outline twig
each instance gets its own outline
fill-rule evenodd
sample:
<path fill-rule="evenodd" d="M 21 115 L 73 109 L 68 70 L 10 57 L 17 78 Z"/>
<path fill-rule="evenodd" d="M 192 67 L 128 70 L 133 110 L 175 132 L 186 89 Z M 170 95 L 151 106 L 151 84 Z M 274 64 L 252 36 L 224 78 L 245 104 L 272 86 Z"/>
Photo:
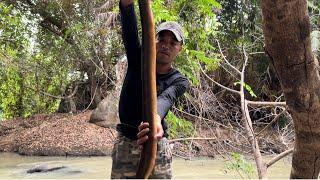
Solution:
<path fill-rule="evenodd" d="M 217 153 L 218 151 L 218 154 L 223 158 L 225 159 L 228 158 L 224 155 L 225 154 L 221 152 L 217 149 L 219 148 L 216 148 L 214 144 L 210 141 L 208 141 L 208 142 Z M 224 149 L 223 148 L 223 150 L 224 150 Z M 214 155 L 214 152 L 213 153 Z"/>
<path fill-rule="evenodd" d="M 180 141 L 193 140 L 216 140 L 216 138 L 205 138 L 197 137 L 199 138 L 196 137 L 194 138 L 180 138 L 169 140 L 167 141 L 172 142 Z"/>
<path fill-rule="evenodd" d="M 241 74 L 241 72 L 236 68 L 232 65 L 230 63 L 226 58 L 222 52 L 222 50 L 220 44 L 218 40 L 215 41 L 217 42 L 219 49 L 220 53 L 222 56 L 224 60 L 227 64 L 228 65 L 233 69 L 239 74 Z"/>
<path fill-rule="evenodd" d="M 291 153 L 292 153 L 294 149 L 293 148 L 288 150 L 287 150 L 281 153 L 277 156 L 272 159 L 268 162 L 267 161 L 266 167 L 267 165 L 267 168 L 271 166 L 275 163 L 281 159 L 285 157 Z"/>
<path fill-rule="evenodd" d="M 211 78 L 205 73 L 200 64 L 201 63 L 198 63 L 201 71 L 207 78 L 220 87 L 225 89 L 231 92 L 238 94 L 240 94 L 240 92 L 229 88 L 219 83 Z"/>
<path fill-rule="evenodd" d="M 94 93 L 92 96 L 91 100 L 88 106 L 82 111 L 80 112 L 83 112 L 87 111 L 90 107 L 94 100 L 94 98 L 96 94 L 98 86 L 96 86 Z"/>
<path fill-rule="evenodd" d="M 250 101 L 246 100 L 247 104 L 255 107 L 264 106 L 286 106 L 286 102 L 271 102 L 255 101 Z"/>
<path fill-rule="evenodd" d="M 173 155 L 186 160 L 190 160 L 190 158 L 188 157 L 182 156 L 175 153 L 172 153 L 172 155 Z"/>
<path fill-rule="evenodd" d="M 69 99 L 73 97 L 77 93 L 79 84 L 77 82 L 76 86 L 71 94 L 67 96 L 56 96 L 41 90 L 37 90 L 27 85 L 25 85 L 25 87 L 36 92 L 42 93 L 41 94 L 52 98 L 61 99 Z"/>
<path fill-rule="evenodd" d="M 211 121 L 214 123 L 224 127 L 231 130 L 233 129 L 223 124 L 209 119 L 202 117 L 197 116 L 181 110 L 175 107 L 173 109 L 182 113 L 186 115 L 190 116 L 194 118 L 200 119 L 200 118 L 204 120 Z"/>
<path fill-rule="evenodd" d="M 96 13 L 100 13 L 104 11 L 103 10 L 107 11 L 111 11 L 111 10 L 115 3 L 115 0 L 108 0 L 107 2 L 102 5 L 98 8 L 95 8 L 99 11 Z"/>
<path fill-rule="evenodd" d="M 218 125 L 223 127 L 236 133 L 240 133 L 239 132 L 235 130 L 231 127 L 229 127 L 223 124 L 216 121 L 211 120 L 203 117 L 201 117 L 201 119 L 208 121 L 210 121 Z M 178 110 L 180 109 L 174 107 L 174 110 L 176 110 L 182 113 L 195 118 L 200 119 L 200 117 L 197 116 L 186 112 L 181 110 Z M 244 139 L 248 139 L 246 137 L 241 134 L 240 134 Z"/>
<path fill-rule="evenodd" d="M 270 123 L 259 132 L 255 135 L 257 136 L 262 135 L 260 134 L 268 128 L 281 117 L 281 115 L 285 113 L 285 110 L 283 111 L 276 116 Z"/>
<path fill-rule="evenodd" d="M 249 55 L 260 54 L 265 54 L 265 52 L 251 52 L 253 53 L 249 53 Z"/>

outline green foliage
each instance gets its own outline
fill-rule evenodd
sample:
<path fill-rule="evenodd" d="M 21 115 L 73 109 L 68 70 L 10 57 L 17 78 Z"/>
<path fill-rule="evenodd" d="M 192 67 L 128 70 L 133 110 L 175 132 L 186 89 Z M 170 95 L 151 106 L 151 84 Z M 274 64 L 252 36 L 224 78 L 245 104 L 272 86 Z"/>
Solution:
<path fill-rule="evenodd" d="M 167 116 L 167 120 L 169 128 L 168 127 L 169 133 L 168 131 L 170 138 L 177 138 L 190 137 L 193 133 L 195 129 L 192 123 L 183 119 L 179 118 L 176 116 L 170 111 L 169 111 Z"/>
<path fill-rule="evenodd" d="M 175 62 L 176 67 L 184 74 L 188 77 L 193 84 L 198 85 L 199 83 L 199 67 L 198 61 L 205 63 L 207 70 L 214 70 L 218 67 L 219 57 L 214 51 L 215 49 L 212 45 L 211 39 L 216 37 L 218 33 L 217 31 L 219 24 L 212 8 L 220 9 L 221 5 L 215 0 L 199 0 L 191 1 L 183 0 L 168 2 L 167 1 L 155 0 L 153 2 L 154 16 L 157 23 L 164 21 L 177 21 L 183 26 L 186 38 L 186 42 L 183 47 L 183 50 Z"/>
<path fill-rule="evenodd" d="M 252 97 L 257 98 L 257 96 L 253 91 L 251 87 L 252 86 L 247 85 L 249 84 L 244 83 L 244 88 L 249 92 Z M 234 85 L 239 85 L 242 83 L 240 82 L 235 82 Z"/>
<path fill-rule="evenodd" d="M 0 2 L 0 43 L 6 45 L 1 47 L 1 58 L 8 59 L 4 64 L 8 69 L 0 68 L 0 72 L 4 75 L 1 80 L 8 79 L 1 87 L 1 97 L 0 104 L 6 117 L 21 116 L 27 116 L 31 114 L 43 112 L 53 112 L 60 100 L 43 94 L 45 93 L 57 96 L 62 95 L 68 83 L 77 80 L 82 80 L 89 69 L 94 76 L 105 76 L 102 68 L 91 69 L 87 68 L 91 66 L 112 64 L 123 52 L 123 46 L 119 42 L 121 38 L 118 25 L 111 28 L 103 26 L 103 21 L 96 22 L 90 7 L 97 7 L 106 2 L 98 0 L 90 2 L 92 6 L 88 7 L 85 1 L 51 1 L 44 3 L 34 2 L 42 12 L 53 18 L 56 23 L 62 22 L 63 27 L 62 36 L 51 31 L 58 30 L 57 27 L 45 28 L 51 25 L 45 24 L 41 15 L 25 10 L 23 1 L 19 1 L 20 5 L 14 6 Z M 184 0 L 170 1 L 154 0 L 152 6 L 155 19 L 157 24 L 163 21 L 178 21 L 184 28 L 186 39 L 182 52 L 175 62 L 175 66 L 190 79 L 193 84 L 198 85 L 200 74 L 198 61 L 203 63 L 208 71 L 216 70 L 219 65 L 220 57 L 213 46 L 213 39 L 218 37 L 218 29 L 221 24 L 217 22 L 215 11 L 223 7 L 215 0 L 198 0 L 192 1 Z M 114 13 L 119 10 L 116 2 L 116 5 L 107 10 Z M 10 69 L 11 73 L 6 72 Z"/>
<path fill-rule="evenodd" d="M 182 74 L 186 75 L 191 82 L 193 84 L 198 85 L 200 82 L 198 76 L 197 76 L 199 71 L 198 62 L 189 55 L 190 54 L 188 50 L 186 49 L 184 49 L 182 53 L 179 55 L 175 61 L 175 64 L 174 64 L 177 69 L 179 69 Z"/>
<path fill-rule="evenodd" d="M 311 23 L 317 27 L 317 26 L 320 22 L 319 20 L 320 12 L 320 2 L 318 1 L 316 1 L 308 0 L 307 3 L 309 11 L 309 12 Z"/>
<path fill-rule="evenodd" d="M 308 0 L 307 3 L 308 7 L 315 11 L 316 11 L 320 12 L 320 8 L 316 5 L 316 3 L 311 0 Z"/>
<path fill-rule="evenodd" d="M 285 115 L 281 115 L 279 118 L 279 121 L 278 119 L 277 123 L 280 129 L 286 128 L 287 124 L 290 123 L 290 122 Z"/>
<path fill-rule="evenodd" d="M 44 93 L 61 96 L 69 83 L 77 80 L 82 81 L 89 71 L 96 77 L 109 75 L 109 69 L 119 57 L 124 54 L 123 47 L 121 40 L 119 24 L 107 26 L 102 26 L 107 20 L 96 21 L 96 12 L 105 15 L 110 12 L 118 12 L 118 3 L 108 10 L 98 8 L 107 1 L 77 1 L 34 1 L 38 8 L 44 11 L 57 22 L 62 22 L 63 31 L 56 33 L 50 31 L 40 14 L 27 10 L 28 5 L 23 1 L 19 1 L 15 7 L 4 3 L 0 3 L 0 58 L 7 61 L 0 61 L 0 79 L 3 83 L 0 90 L 0 101 L 1 107 L 6 117 L 23 116 L 41 112 L 53 112 L 60 100 L 43 95 Z M 173 1 L 153 0 L 152 6 L 156 23 L 158 24 L 163 21 L 177 21 L 183 26 L 186 37 L 186 42 L 181 53 L 175 62 L 175 66 L 196 86 L 200 84 L 200 77 L 199 61 L 207 72 L 218 70 L 221 59 L 220 53 L 216 46 L 216 40 L 220 41 L 224 52 L 232 64 L 238 64 L 240 58 L 238 46 L 243 45 L 254 47 L 252 51 L 262 51 L 263 43 L 257 43 L 253 42 L 261 32 L 257 27 L 261 21 L 258 14 L 259 7 L 257 1 L 248 2 L 232 0 L 228 1 L 204 0 L 177 0 Z M 262 55 L 254 57 L 261 73 L 269 67 L 266 60 L 261 60 Z M 254 97 L 260 94 L 255 86 L 255 94 L 250 86 L 245 85 L 246 90 Z M 92 68 L 92 64 L 99 66 L 103 63 L 104 67 Z M 51 30 L 59 30 L 57 26 L 51 26 Z M 317 9 L 310 5 L 315 13 Z M 75 41 L 70 43 L 65 39 Z M 107 72 L 102 72 L 105 67 Z M 63 37 L 58 34 L 64 33 Z M 252 84 L 249 80 L 245 82 Z"/>
<path fill-rule="evenodd" d="M 16 68 L 8 68 L 6 69 L 7 71 L 5 72 L 0 74 L 1 76 L 1 81 L 7 83 L 2 83 L 0 87 L 1 108 L 4 112 L 4 116 L 8 118 L 12 117 L 17 114 L 22 115 L 21 109 L 20 108 L 22 104 L 21 99 L 22 98 L 18 98 L 22 89 L 22 88 L 20 83 L 22 79 L 21 75 L 20 77 Z"/>
<path fill-rule="evenodd" d="M 4 120 L 3 119 L 3 113 L 1 109 L 0 110 L 0 121 Z"/>
<path fill-rule="evenodd" d="M 212 14 L 212 8 L 217 8 L 221 9 L 222 7 L 217 1 L 213 0 L 198 0 L 198 3 L 197 3 L 202 12 L 209 14 Z"/>
<path fill-rule="evenodd" d="M 198 60 L 206 65 L 206 69 L 209 71 L 211 71 L 215 70 L 219 67 L 219 63 L 221 60 L 218 56 L 218 54 L 214 54 L 215 57 L 213 57 L 211 58 L 206 56 L 204 52 L 200 51 L 191 50 L 189 54 L 190 54 L 190 56 L 194 58 L 196 60 Z"/>
<path fill-rule="evenodd" d="M 314 31 L 312 31 L 310 35 L 311 37 L 311 48 L 313 52 L 318 53 L 320 50 L 320 31 L 316 30 Z"/>
<path fill-rule="evenodd" d="M 218 17 L 218 21 L 221 25 L 217 28 L 220 31 L 218 39 L 224 54 L 230 63 L 239 68 L 243 61 L 243 55 L 242 48 L 244 48 L 248 54 L 248 64 L 246 68 L 246 83 L 253 85 L 254 83 L 255 94 L 259 97 L 268 97 L 269 100 L 273 99 L 269 89 L 272 88 L 279 90 L 281 85 L 276 82 L 278 81 L 267 82 L 270 75 L 268 73 L 272 72 L 272 68 L 269 68 L 269 63 L 268 58 L 264 53 L 264 39 L 262 29 L 262 21 L 260 5 L 260 1 L 255 0 L 251 1 L 225 0 L 219 1 L 222 6 L 221 12 Z M 268 91 L 264 91 L 263 87 L 267 87 Z M 239 80 L 229 79 L 232 81 L 237 81 Z M 270 76 L 273 77 L 273 72 Z"/>
<path fill-rule="evenodd" d="M 153 0 L 152 6 L 154 17 L 156 24 L 166 21 L 178 21 L 183 27 L 186 38 L 186 42 L 183 46 L 183 50 L 175 61 L 175 66 L 182 74 L 186 75 L 193 85 L 199 85 L 199 67 L 198 60 L 203 63 L 205 63 L 208 70 L 214 70 L 218 67 L 219 56 L 214 51 L 215 49 L 212 45 L 211 39 L 216 37 L 218 34 L 218 27 L 221 24 L 217 22 L 217 19 L 213 9 L 222 9 L 221 5 L 216 0 L 196 0 L 192 1 L 184 0 L 171 1 Z"/>
<path fill-rule="evenodd" d="M 28 19 L 28 17 L 23 14 L 12 6 L 0 3 L 0 9 L 4 9 L 0 13 L 0 26 L 2 30 L 0 34 L 0 57 L 1 61 L 0 74 L 0 81 L 3 82 L 0 86 L 0 109 L 2 109 L 4 118 L 10 118 L 18 116 L 26 117 L 36 113 L 49 113 L 55 111 L 60 100 L 46 96 L 42 93 L 55 94 L 60 94 L 61 92 L 62 79 L 66 79 L 68 65 L 61 64 L 55 60 L 54 52 L 60 53 L 61 50 L 54 51 L 46 50 L 53 46 L 46 46 L 46 49 L 41 50 L 40 45 L 35 43 L 37 38 L 34 31 L 31 31 L 36 29 L 34 26 L 36 22 Z M 59 44 L 59 41 L 54 41 L 53 44 Z"/>
<path fill-rule="evenodd" d="M 1 108 L 4 112 L 4 117 L 11 117 L 15 115 L 22 115 L 23 113 L 21 109 L 23 105 L 23 98 L 18 96 L 24 93 L 22 72 L 19 72 L 19 67 L 17 66 L 6 67 L 6 60 L 13 64 L 18 64 L 20 58 L 25 58 L 26 47 L 29 45 L 26 39 L 25 35 L 26 30 L 22 20 L 21 14 L 13 10 L 13 6 L 7 6 L 0 2 L 0 27 L 1 31 L 0 36 L 0 57 L 2 60 L 2 64 L 0 74 L 0 81 L 2 82 L 0 86 L 0 104 Z"/>
<path fill-rule="evenodd" d="M 232 152 L 231 155 L 231 160 L 225 164 L 225 169 L 223 170 L 227 173 L 230 172 L 234 172 L 238 174 L 239 175 L 241 179 L 249 179 L 253 178 L 256 173 L 255 170 L 254 166 L 244 158 L 244 156 L 238 153 Z M 237 178 L 239 178 L 238 176 Z"/>
<path fill-rule="evenodd" d="M 158 23 L 165 21 L 176 21 L 178 20 L 178 16 L 177 16 L 176 12 L 169 9 L 168 10 L 168 6 L 166 6 L 165 1 L 161 0 L 154 0 L 152 4 L 152 6 L 154 17 L 155 22 Z"/>

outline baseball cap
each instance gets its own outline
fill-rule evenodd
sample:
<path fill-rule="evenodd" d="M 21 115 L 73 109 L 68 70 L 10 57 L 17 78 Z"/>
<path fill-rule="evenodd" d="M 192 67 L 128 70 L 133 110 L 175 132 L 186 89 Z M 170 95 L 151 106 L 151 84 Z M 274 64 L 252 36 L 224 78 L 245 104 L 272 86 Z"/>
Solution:
<path fill-rule="evenodd" d="M 160 33 L 162 31 L 166 30 L 170 31 L 174 34 L 176 38 L 180 43 L 181 40 L 183 44 L 185 42 L 183 33 L 182 28 L 177 22 L 171 21 L 167 21 L 169 22 L 164 22 L 162 23 L 157 27 L 156 34 Z"/>

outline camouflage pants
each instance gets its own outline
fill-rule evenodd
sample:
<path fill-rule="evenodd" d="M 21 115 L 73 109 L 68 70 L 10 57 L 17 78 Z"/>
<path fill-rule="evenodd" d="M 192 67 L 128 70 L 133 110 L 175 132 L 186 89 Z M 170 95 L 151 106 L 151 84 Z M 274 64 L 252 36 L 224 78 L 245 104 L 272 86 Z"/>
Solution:
<path fill-rule="evenodd" d="M 119 135 L 114 145 L 112 156 L 113 163 L 112 164 L 111 178 L 114 179 L 126 178 L 130 179 L 131 178 L 135 178 L 136 173 L 139 162 L 140 156 L 140 151 L 136 142 L 136 140 L 131 140 L 125 137 L 126 136 Z M 163 138 L 158 141 L 156 163 L 152 173 L 150 179 L 172 179 L 172 155 L 170 147 L 167 138 Z"/>

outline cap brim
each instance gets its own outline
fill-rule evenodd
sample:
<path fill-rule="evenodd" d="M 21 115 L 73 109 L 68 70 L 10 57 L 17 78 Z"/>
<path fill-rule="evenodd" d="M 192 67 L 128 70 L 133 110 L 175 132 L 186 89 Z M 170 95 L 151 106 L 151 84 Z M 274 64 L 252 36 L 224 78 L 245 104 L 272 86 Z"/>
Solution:
<path fill-rule="evenodd" d="M 171 31 L 174 35 L 178 42 L 179 41 L 180 42 L 181 40 L 183 44 L 184 42 L 184 40 L 183 39 L 175 29 L 160 29 L 157 31 L 157 35 L 158 34 L 163 31 L 168 30 L 166 31 Z"/>

